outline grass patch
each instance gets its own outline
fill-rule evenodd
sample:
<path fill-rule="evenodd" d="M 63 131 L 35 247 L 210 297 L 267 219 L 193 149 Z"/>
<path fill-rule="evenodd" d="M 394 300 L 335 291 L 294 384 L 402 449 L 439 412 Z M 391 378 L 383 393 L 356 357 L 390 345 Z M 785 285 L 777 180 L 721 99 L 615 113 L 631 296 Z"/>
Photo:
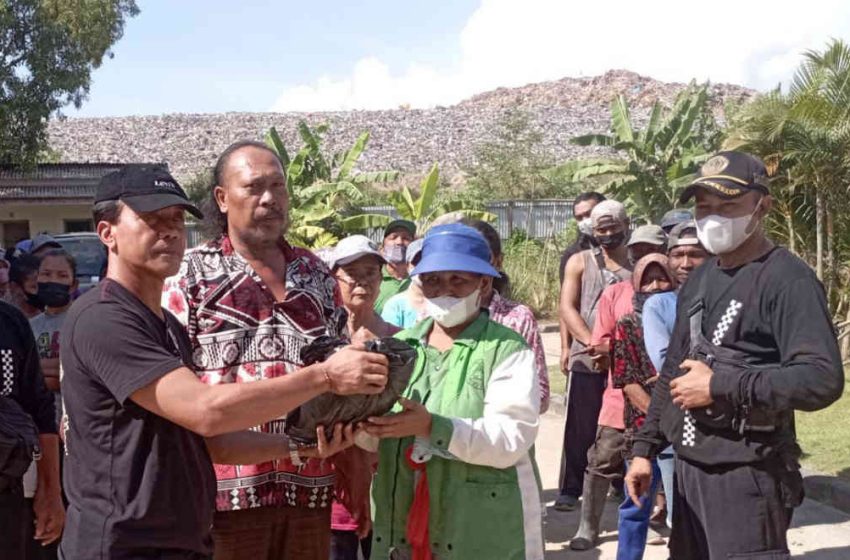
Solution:
<path fill-rule="evenodd" d="M 828 408 L 815 412 L 796 412 L 797 435 L 804 452 L 802 463 L 807 467 L 824 474 L 835 475 L 850 481 L 850 430 L 850 391 L 845 390 L 843 396 Z M 849 383 L 850 378 L 845 377 Z"/>
<path fill-rule="evenodd" d="M 553 365 L 548 367 L 548 372 L 550 384 L 550 394 L 565 394 L 567 381 L 567 376 L 561 372 L 559 365 Z"/>

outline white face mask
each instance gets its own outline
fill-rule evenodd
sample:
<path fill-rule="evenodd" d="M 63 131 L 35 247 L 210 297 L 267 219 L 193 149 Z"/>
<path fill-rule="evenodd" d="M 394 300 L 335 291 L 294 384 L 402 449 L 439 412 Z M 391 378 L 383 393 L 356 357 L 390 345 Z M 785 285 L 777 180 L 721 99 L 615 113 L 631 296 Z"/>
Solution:
<path fill-rule="evenodd" d="M 479 310 L 480 287 L 467 296 L 462 298 L 448 296 L 444 296 L 435 298 L 425 298 L 426 314 L 443 327 L 450 328 L 460 325 L 467 321 Z"/>
<path fill-rule="evenodd" d="M 578 225 L 579 232 L 587 236 L 592 236 L 593 232 L 592 221 L 590 217 L 587 217 L 579 222 Z"/>
<path fill-rule="evenodd" d="M 754 227 L 748 231 L 753 219 L 761 204 L 761 199 L 750 215 L 734 218 L 730 218 L 717 215 L 710 215 L 697 221 L 697 236 L 704 248 L 712 254 L 719 255 L 727 254 L 737 249 L 752 235 L 756 228 Z"/>

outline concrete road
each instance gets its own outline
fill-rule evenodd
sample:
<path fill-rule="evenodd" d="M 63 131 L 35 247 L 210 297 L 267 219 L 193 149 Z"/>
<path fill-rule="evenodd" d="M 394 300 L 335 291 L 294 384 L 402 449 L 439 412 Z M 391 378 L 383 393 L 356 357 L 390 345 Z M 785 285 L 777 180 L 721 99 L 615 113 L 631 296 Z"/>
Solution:
<path fill-rule="evenodd" d="M 558 474 L 563 436 L 564 416 L 554 410 L 562 410 L 562 407 L 554 407 L 542 417 L 536 448 L 536 452 L 542 478 L 547 509 L 545 522 L 546 558 L 550 560 L 615 560 L 617 544 L 617 504 L 608 501 L 604 512 L 602 542 L 598 549 L 585 552 L 569 551 L 569 540 L 576 532 L 579 522 L 579 511 L 565 513 L 556 511 L 551 507 L 557 495 Z M 793 526 L 789 533 L 789 544 L 794 559 L 817 560 L 850 560 L 850 516 L 839 511 L 811 500 L 807 500 L 795 513 Z M 557 333 L 544 333 L 543 338 L 549 365 L 557 364 L 559 359 L 559 339 Z M 666 546 L 648 546 L 644 560 L 664 560 L 668 559 Z"/>

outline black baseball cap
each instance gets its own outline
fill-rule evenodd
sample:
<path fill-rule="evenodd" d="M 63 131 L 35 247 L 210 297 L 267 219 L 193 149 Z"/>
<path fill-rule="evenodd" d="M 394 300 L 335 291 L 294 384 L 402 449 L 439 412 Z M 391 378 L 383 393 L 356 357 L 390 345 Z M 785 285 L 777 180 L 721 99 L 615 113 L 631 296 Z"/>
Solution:
<path fill-rule="evenodd" d="M 723 151 L 713 156 L 703 164 L 699 171 L 698 176 L 683 192 L 680 198 L 680 203 L 686 203 L 695 195 L 698 189 L 704 189 L 722 198 L 733 199 L 755 190 L 769 195 L 769 182 L 767 170 L 763 162 L 758 158 L 746 153 L 734 151 Z"/>
<path fill-rule="evenodd" d="M 397 229 L 403 229 L 407 231 L 415 238 L 417 227 L 415 223 L 409 220 L 397 219 L 390 222 L 386 227 L 384 231 L 384 238 L 388 235 L 393 231 Z"/>
<path fill-rule="evenodd" d="M 203 214 L 188 198 L 185 192 L 165 168 L 161 166 L 139 166 L 131 165 L 103 176 L 97 188 L 94 200 L 95 204 L 106 201 L 121 201 L 126 204 L 136 212 L 153 212 L 170 206 L 180 206 L 197 218 L 202 220 Z"/>

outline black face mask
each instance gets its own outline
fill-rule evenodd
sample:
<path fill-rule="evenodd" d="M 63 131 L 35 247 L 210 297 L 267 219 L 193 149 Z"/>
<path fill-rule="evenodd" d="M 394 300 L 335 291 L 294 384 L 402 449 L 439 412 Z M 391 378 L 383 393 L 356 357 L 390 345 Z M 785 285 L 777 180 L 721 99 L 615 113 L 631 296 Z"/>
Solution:
<path fill-rule="evenodd" d="M 36 294 L 32 294 L 28 292 L 24 292 L 25 298 L 26 303 L 31 306 L 43 312 L 45 305 L 37 293 Z"/>
<path fill-rule="evenodd" d="M 70 286 L 65 284 L 54 282 L 38 282 L 38 289 L 37 298 L 47 307 L 57 308 L 67 306 L 71 299 Z"/>
<path fill-rule="evenodd" d="M 626 241 L 626 233 L 622 231 L 617 233 L 608 235 L 601 235 L 595 236 L 597 243 L 602 247 L 609 250 L 618 248 Z"/>

